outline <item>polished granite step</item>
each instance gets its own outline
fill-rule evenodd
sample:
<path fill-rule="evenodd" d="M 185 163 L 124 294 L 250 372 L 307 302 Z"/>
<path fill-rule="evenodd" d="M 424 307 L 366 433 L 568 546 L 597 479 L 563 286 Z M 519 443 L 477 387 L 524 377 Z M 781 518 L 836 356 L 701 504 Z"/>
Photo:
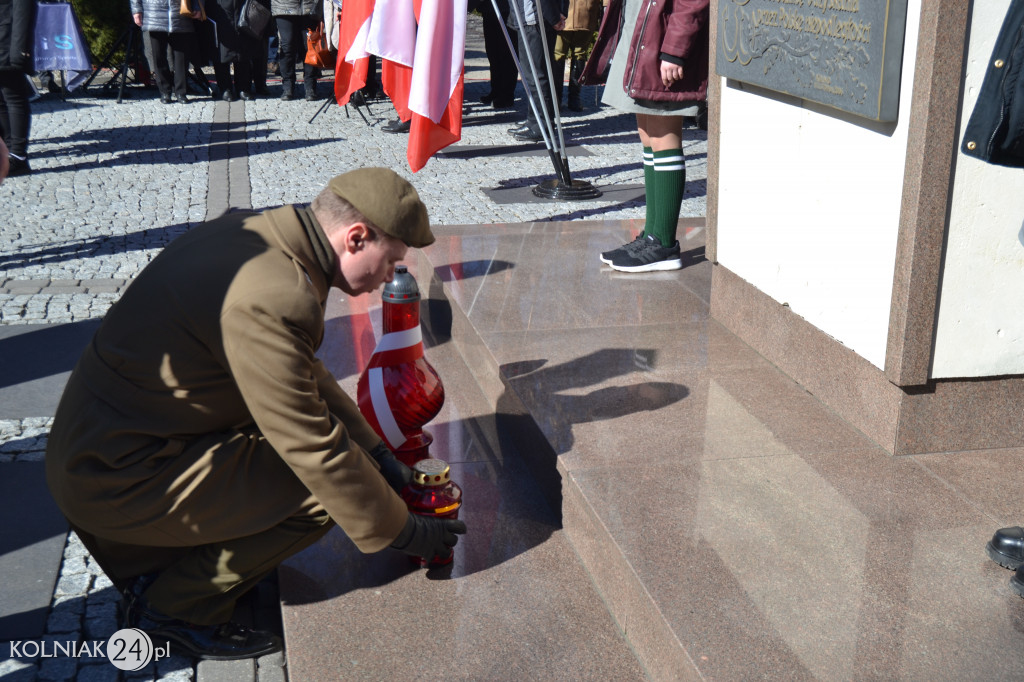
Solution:
<path fill-rule="evenodd" d="M 703 220 L 686 220 L 678 231 L 688 267 L 676 272 L 624 276 L 598 264 L 597 253 L 631 239 L 640 226 L 632 222 L 586 221 L 438 227 L 437 242 L 409 260 L 428 298 L 423 323 L 436 343 L 427 353 L 447 385 L 446 410 L 429 425 L 437 438 L 434 453 L 452 460 L 455 479 L 464 483 L 471 534 L 459 545 L 454 571 L 440 581 L 408 568 L 392 553 L 361 557 L 339 532 L 280 569 L 289 673 L 336 672 L 336 679 L 446 674 L 459 679 L 1009 679 L 1024 679 L 1024 602 L 1007 587 L 1010 574 L 987 559 L 983 547 L 995 528 L 1024 522 L 1024 449 L 891 457 L 707 315 L 713 265 L 703 260 Z M 335 306 L 325 346 L 325 359 L 350 391 L 379 331 L 378 302 L 355 299 Z"/>
<path fill-rule="evenodd" d="M 427 427 L 433 436 L 432 454 L 451 463 L 452 477 L 465 491 L 460 517 L 469 525 L 450 566 L 428 570 L 415 567 L 404 554 L 390 550 L 370 555 L 361 554 L 337 527 L 315 545 L 287 561 L 278 569 L 289 680 L 502 679 L 590 679 L 643 680 L 646 674 L 607 611 L 560 525 L 560 510 L 552 507 L 540 492 L 528 464 L 504 429 L 450 338 L 426 338 L 427 357 L 444 381 L 446 400 L 441 412 Z M 322 359 L 353 396 L 357 374 L 372 353 L 375 333 L 380 335 L 379 294 L 374 300 L 330 301 Z"/>

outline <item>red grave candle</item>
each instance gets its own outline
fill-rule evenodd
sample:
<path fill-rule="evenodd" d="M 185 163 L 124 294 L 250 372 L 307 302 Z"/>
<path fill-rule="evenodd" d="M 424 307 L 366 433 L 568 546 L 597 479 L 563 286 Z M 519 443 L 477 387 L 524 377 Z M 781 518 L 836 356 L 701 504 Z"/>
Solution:
<path fill-rule="evenodd" d="M 403 490 L 401 495 L 411 513 L 420 515 L 457 520 L 462 503 L 462 489 L 450 479 L 450 467 L 445 461 L 429 458 L 414 463 L 412 467 L 413 475 L 412 481 Z M 445 558 L 436 558 L 428 564 L 427 560 L 414 558 L 420 565 L 441 566 L 449 564 L 453 559 L 453 553 Z"/>
<path fill-rule="evenodd" d="M 438 374 L 425 358 L 420 325 L 420 294 L 415 280 L 403 264 L 395 267 L 394 279 L 383 288 L 382 309 L 383 335 L 357 383 L 357 400 L 360 410 L 377 433 L 383 438 L 399 460 L 410 466 L 418 460 L 429 458 L 428 449 L 433 437 L 421 427 L 439 413 L 444 401 L 444 389 Z"/>

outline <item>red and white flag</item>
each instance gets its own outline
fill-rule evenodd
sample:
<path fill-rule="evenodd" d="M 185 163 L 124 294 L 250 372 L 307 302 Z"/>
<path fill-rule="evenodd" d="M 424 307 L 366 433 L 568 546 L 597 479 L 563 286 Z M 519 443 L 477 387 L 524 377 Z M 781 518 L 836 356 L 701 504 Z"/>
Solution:
<path fill-rule="evenodd" d="M 412 115 L 407 155 L 411 170 L 415 172 L 422 168 L 433 154 L 439 150 L 461 139 L 461 129 L 467 0 L 422 0 L 418 17 L 418 27 L 409 102 Z"/>
<path fill-rule="evenodd" d="M 366 43 L 367 51 L 382 57 L 382 78 L 384 87 L 403 122 L 411 119 L 407 156 L 412 172 L 420 170 L 435 152 L 461 139 L 461 125 L 467 0 L 377 0 Z M 415 23 L 408 23 L 411 16 Z"/>
<path fill-rule="evenodd" d="M 335 70 L 335 97 L 339 105 L 347 104 L 352 93 L 365 86 L 370 53 L 365 49 L 370 25 L 370 20 L 374 7 L 374 0 L 345 0 L 340 15 L 338 46 L 338 53 Z"/>
<path fill-rule="evenodd" d="M 373 10 L 366 46 L 367 51 L 381 57 L 381 77 L 383 90 L 388 95 L 401 121 L 408 121 L 412 114 L 408 107 L 408 101 L 411 84 L 417 31 L 416 20 L 417 9 L 414 5 L 414 0 L 377 0 Z"/>

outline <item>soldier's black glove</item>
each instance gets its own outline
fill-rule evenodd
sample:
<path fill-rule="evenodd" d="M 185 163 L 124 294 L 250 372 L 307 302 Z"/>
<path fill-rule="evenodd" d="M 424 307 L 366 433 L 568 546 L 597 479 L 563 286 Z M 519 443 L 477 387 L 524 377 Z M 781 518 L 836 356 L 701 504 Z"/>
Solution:
<path fill-rule="evenodd" d="M 454 519 L 441 519 L 410 514 L 405 526 L 391 547 L 411 555 L 418 556 L 430 561 L 437 557 L 444 560 L 451 555 L 452 549 L 458 542 L 458 535 L 466 533 L 467 529 L 465 522 Z"/>
<path fill-rule="evenodd" d="M 381 473 L 390 486 L 398 493 L 412 480 L 412 472 L 410 468 L 396 458 L 387 446 L 382 442 L 369 453 L 379 465 Z"/>

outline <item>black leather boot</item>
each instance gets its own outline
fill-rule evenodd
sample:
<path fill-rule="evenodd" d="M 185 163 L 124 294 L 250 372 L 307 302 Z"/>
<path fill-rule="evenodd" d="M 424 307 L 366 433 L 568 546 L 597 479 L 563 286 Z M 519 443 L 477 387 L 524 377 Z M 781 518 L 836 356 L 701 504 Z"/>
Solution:
<path fill-rule="evenodd" d="M 563 91 L 565 68 L 565 58 L 552 62 L 552 73 L 554 77 L 553 83 L 555 87 L 556 104 L 560 111 Z"/>
<path fill-rule="evenodd" d="M 231 622 L 208 626 L 193 624 L 167 616 L 153 609 L 145 600 L 143 593 L 156 578 L 152 574 L 132 579 L 123 591 L 119 611 L 121 628 L 138 628 L 145 632 L 155 641 L 170 644 L 172 652 L 210 660 L 230 660 L 254 658 L 282 650 L 284 642 L 276 635 L 267 631 L 256 630 Z"/>
<path fill-rule="evenodd" d="M 1017 569 L 1015 573 L 1011 578 L 1010 583 L 1011 588 L 1020 596 L 1024 598 L 1024 566 Z"/>
<path fill-rule="evenodd" d="M 584 64 L 583 60 L 574 57 L 571 62 L 570 69 L 568 92 L 568 108 L 573 111 L 582 111 L 583 107 L 581 99 L 581 86 L 579 81 L 583 68 Z"/>
<path fill-rule="evenodd" d="M 382 126 L 380 130 L 390 133 L 408 133 L 411 126 L 411 120 L 403 122 L 399 117 L 389 123 Z"/>
<path fill-rule="evenodd" d="M 1001 566 L 1015 571 L 1024 564 L 1024 528 L 1017 526 L 1004 528 L 997 530 L 992 539 L 986 546 L 986 550 L 990 558 Z M 1020 575 L 1016 576 L 1024 580 L 1024 575 Z"/>

